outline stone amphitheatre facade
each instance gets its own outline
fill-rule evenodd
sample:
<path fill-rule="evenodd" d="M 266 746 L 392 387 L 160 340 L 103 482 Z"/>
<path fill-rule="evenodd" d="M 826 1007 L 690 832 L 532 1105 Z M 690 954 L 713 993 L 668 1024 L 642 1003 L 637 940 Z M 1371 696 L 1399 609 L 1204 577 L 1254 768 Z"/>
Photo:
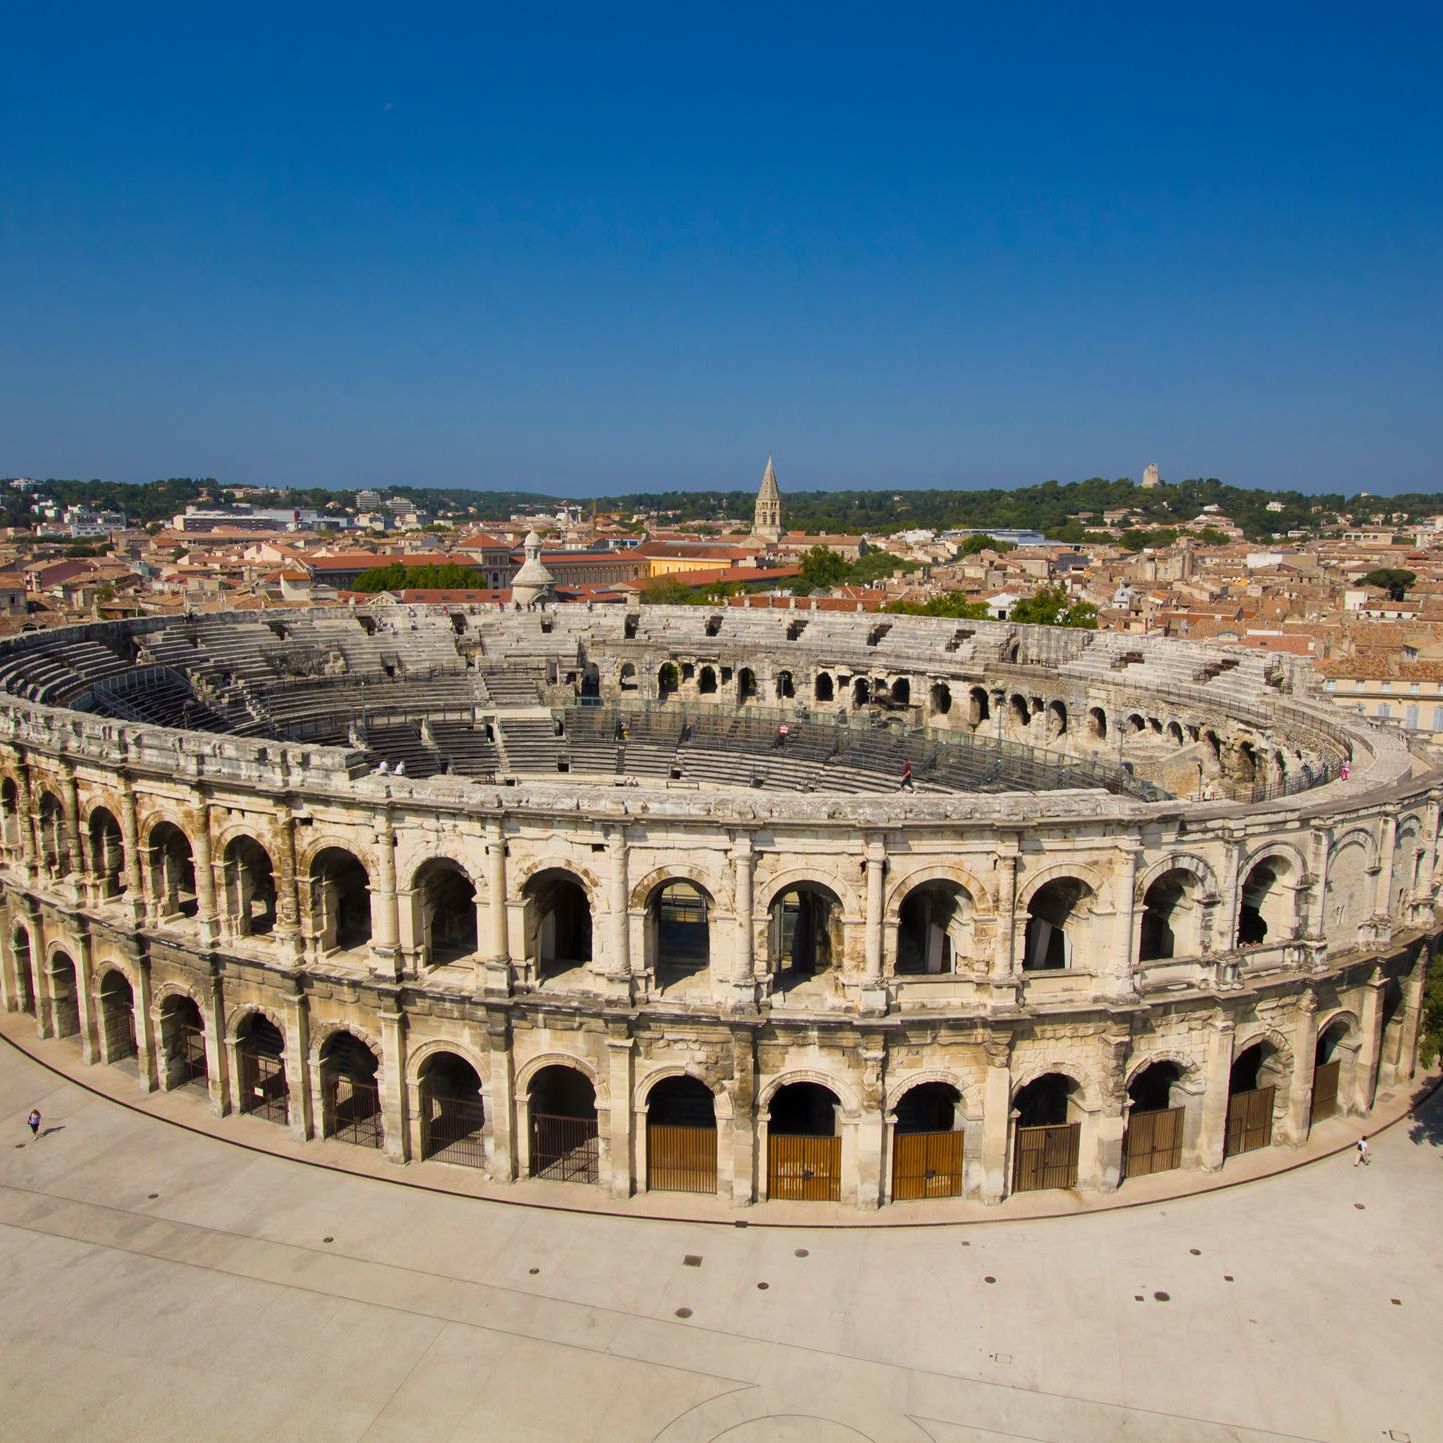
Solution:
<path fill-rule="evenodd" d="M 475 1167 L 494 1183 L 532 1175 L 628 1195 L 647 1189 L 714 1193 L 733 1204 L 800 1197 L 870 1208 L 923 1197 L 995 1202 L 1015 1191 L 1058 1186 L 1105 1192 L 1164 1168 L 1212 1173 L 1241 1151 L 1300 1144 L 1324 1118 L 1360 1114 L 1411 1077 L 1437 896 L 1442 775 L 1399 736 L 1327 704 L 1291 659 L 1077 631 L 776 608 L 423 609 L 380 604 L 366 608 L 147 620 L 20 636 L 0 647 L 4 1006 L 33 1015 L 40 1037 L 73 1037 L 84 1062 L 131 1069 L 141 1090 L 190 1088 L 197 1108 L 258 1114 L 302 1137 L 380 1147 L 397 1165 Z"/>

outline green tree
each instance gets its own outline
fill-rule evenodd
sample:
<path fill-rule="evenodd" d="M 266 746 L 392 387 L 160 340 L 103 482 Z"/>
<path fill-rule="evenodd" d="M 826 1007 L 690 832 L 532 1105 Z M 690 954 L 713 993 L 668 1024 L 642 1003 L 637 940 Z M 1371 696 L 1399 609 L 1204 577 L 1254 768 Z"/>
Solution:
<path fill-rule="evenodd" d="M 967 538 L 960 547 L 959 555 L 963 557 L 971 556 L 987 550 L 1002 554 L 1016 549 L 1016 543 L 998 540 L 985 532 Z"/>
<path fill-rule="evenodd" d="M 924 603 L 897 601 L 885 605 L 881 610 L 890 614 L 942 617 L 969 620 L 986 620 L 992 614 L 985 603 L 971 601 L 963 591 L 953 590 L 931 598 Z"/>
<path fill-rule="evenodd" d="M 437 566 L 407 566 L 398 561 L 383 567 L 373 568 L 363 572 L 357 577 L 352 589 L 358 592 L 373 594 L 408 589 L 474 589 L 484 586 L 481 574 L 465 566 L 451 563 Z"/>
<path fill-rule="evenodd" d="M 1443 1050 L 1443 965 L 1435 956 L 1429 964 L 1425 977 L 1422 998 L 1422 1014 L 1420 1030 L 1420 1059 L 1425 1067 L 1431 1067 Z"/>
<path fill-rule="evenodd" d="M 1401 568 L 1377 568 L 1364 575 L 1361 579 L 1363 585 L 1385 590 L 1391 600 L 1402 601 L 1417 579 L 1417 574 L 1413 571 Z"/>
<path fill-rule="evenodd" d="M 1044 586 L 1031 597 L 1021 599 L 1008 610 L 1008 620 L 1024 624 L 1056 625 L 1086 629 L 1097 629 L 1097 608 L 1088 602 L 1070 602 L 1063 586 Z"/>

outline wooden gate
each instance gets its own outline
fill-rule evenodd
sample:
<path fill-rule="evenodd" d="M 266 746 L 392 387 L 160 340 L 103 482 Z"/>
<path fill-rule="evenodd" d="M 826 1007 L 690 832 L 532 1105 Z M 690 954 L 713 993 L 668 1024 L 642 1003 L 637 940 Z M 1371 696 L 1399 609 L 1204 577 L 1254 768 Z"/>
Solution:
<path fill-rule="evenodd" d="M 421 1151 L 423 1159 L 433 1159 L 463 1166 L 484 1167 L 483 1131 L 484 1123 L 484 1106 L 482 1100 L 432 1096 L 423 1088 L 421 1100 L 422 1144 Z"/>
<path fill-rule="evenodd" d="M 599 1182 L 599 1146 L 597 1118 L 533 1113 L 531 1123 L 530 1174 L 554 1180 L 595 1184 Z"/>
<path fill-rule="evenodd" d="M 666 1125 L 647 1122 L 647 1188 L 652 1191 L 657 1190 L 715 1194 L 717 1185 L 717 1129 L 713 1126 Z"/>
<path fill-rule="evenodd" d="M 1269 1145 L 1271 1141 L 1273 1112 L 1276 1087 L 1271 1086 L 1254 1090 L 1235 1092 L 1229 1098 L 1226 1127 L 1225 1158 Z"/>
<path fill-rule="evenodd" d="M 1128 1121 L 1124 1147 L 1124 1177 L 1138 1177 L 1179 1168 L 1181 1163 L 1184 1108 L 1175 1108 L 1132 1112 Z"/>
<path fill-rule="evenodd" d="M 1045 1126 L 1017 1127 L 1016 1132 L 1013 1183 L 1013 1192 L 1076 1188 L 1080 1147 L 1080 1123 Z"/>
<path fill-rule="evenodd" d="M 243 1048 L 240 1052 L 242 1111 L 254 1114 L 268 1120 L 285 1124 L 288 1120 L 288 1091 L 283 1058 Z"/>
<path fill-rule="evenodd" d="M 374 1083 L 338 1074 L 328 1078 L 323 1092 L 326 1109 L 324 1121 L 324 1135 L 357 1145 L 380 1149 L 383 1144 L 383 1126 L 378 1086 Z"/>
<path fill-rule="evenodd" d="M 1337 1114 L 1341 1059 L 1315 1066 L 1310 1115 L 1310 1123 L 1316 1123 L 1332 1117 Z"/>
<path fill-rule="evenodd" d="M 838 1201 L 840 1197 L 841 1141 L 839 1137 L 821 1137 L 768 1133 L 768 1194 L 770 1199 L 793 1200 Z"/>
<path fill-rule="evenodd" d="M 961 1196 L 962 1191 L 963 1159 L 963 1133 L 959 1131 L 894 1133 L 892 1195 L 894 1201 Z"/>

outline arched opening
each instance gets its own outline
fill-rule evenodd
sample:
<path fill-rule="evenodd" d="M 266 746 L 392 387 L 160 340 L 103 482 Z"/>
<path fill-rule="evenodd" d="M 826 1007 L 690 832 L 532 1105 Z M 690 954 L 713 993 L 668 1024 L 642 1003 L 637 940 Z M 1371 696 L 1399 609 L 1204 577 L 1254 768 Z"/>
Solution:
<path fill-rule="evenodd" d="M 769 918 L 769 955 L 771 968 L 781 988 L 827 971 L 842 958 L 842 910 L 840 901 L 831 890 L 819 884 L 802 883 L 779 894 L 771 903 Z"/>
<path fill-rule="evenodd" d="M 485 1115 L 480 1079 L 471 1064 L 454 1053 L 441 1050 L 427 1057 L 419 1072 L 419 1091 L 422 1158 L 479 1168 L 485 1164 L 483 1140 Z"/>
<path fill-rule="evenodd" d="M 51 1008 L 54 1034 L 60 1038 L 79 1035 L 79 1001 L 75 967 L 71 958 L 61 950 L 52 955 L 48 968 L 52 1003 Z"/>
<path fill-rule="evenodd" d="M 548 869 L 531 878 L 524 887 L 526 957 L 535 965 L 539 979 L 554 977 L 592 962 L 592 921 L 590 904 L 584 888 L 572 874 L 561 869 Z"/>
<path fill-rule="evenodd" d="M 162 921 L 178 917 L 193 918 L 197 915 L 198 907 L 195 867 L 191 846 L 185 834 L 173 823 L 161 821 L 150 833 L 147 852 L 151 901 L 156 917 Z"/>
<path fill-rule="evenodd" d="M 871 689 L 869 681 L 865 678 L 856 678 L 853 683 L 852 692 L 852 703 L 855 708 L 866 707 L 871 701 Z"/>
<path fill-rule="evenodd" d="M 1147 730 L 1145 718 L 1140 714 L 1134 713 L 1128 715 L 1126 719 L 1126 726 L 1128 733 L 1135 736 L 1144 734 Z"/>
<path fill-rule="evenodd" d="M 124 890 L 124 857 L 121 830 L 113 814 L 106 807 L 95 807 L 90 816 L 87 829 L 89 849 L 89 864 L 101 901 L 119 896 Z"/>
<path fill-rule="evenodd" d="M 829 1089 L 814 1082 L 797 1082 L 780 1087 L 770 1099 L 768 1128 L 768 1197 L 774 1200 L 838 1201 L 840 1197 L 841 1141 L 838 1131 L 839 1098 Z"/>
<path fill-rule="evenodd" d="M 1068 729 L 1068 715 L 1065 703 L 1056 699 L 1047 704 L 1047 729 L 1050 736 L 1055 738 L 1065 735 Z"/>
<path fill-rule="evenodd" d="M 582 664 L 578 680 L 578 696 L 584 700 L 599 698 L 601 689 L 599 665 L 592 661 L 587 661 Z"/>
<path fill-rule="evenodd" d="M 737 671 L 737 700 L 739 704 L 744 704 L 757 696 L 757 682 L 755 673 L 751 668 L 743 667 Z"/>
<path fill-rule="evenodd" d="M 968 724 L 975 728 L 988 720 L 990 716 L 990 703 L 987 691 L 983 687 L 975 686 L 968 691 Z"/>
<path fill-rule="evenodd" d="M 37 1009 L 33 959 L 29 931 L 23 927 L 17 927 L 12 934 L 12 956 L 17 987 L 17 1004 L 20 1011 L 32 1017 L 36 1016 Z"/>
<path fill-rule="evenodd" d="M 368 873 L 355 854 L 341 848 L 329 847 L 319 851 L 311 863 L 310 881 L 312 928 L 322 950 L 350 950 L 366 946 L 370 942 L 372 925 Z"/>
<path fill-rule="evenodd" d="M 1025 730 L 1029 725 L 1031 717 L 1027 701 L 1021 694 L 1015 694 L 1010 698 L 1009 707 L 1009 719 L 1014 729 Z"/>
<path fill-rule="evenodd" d="M 1310 1125 L 1334 1117 L 1339 1109 L 1341 1073 L 1347 1050 L 1351 1029 L 1349 1019 L 1337 1018 L 1319 1033 L 1315 1049 L 1313 1084 L 1310 1108 Z"/>
<path fill-rule="evenodd" d="M 1372 878 L 1369 872 L 1370 857 L 1368 850 L 1361 841 L 1354 839 L 1336 848 L 1329 858 L 1326 877 L 1324 911 L 1326 929 L 1329 935 L 1338 938 L 1349 936 L 1371 910 Z"/>
<path fill-rule="evenodd" d="M 478 929 L 475 885 L 458 864 L 446 858 L 432 858 L 418 870 L 413 884 L 416 930 L 426 965 L 442 965 L 477 953 Z"/>
<path fill-rule="evenodd" d="M 130 980 L 117 970 L 106 971 L 100 983 L 99 996 L 103 1059 L 108 1063 L 121 1062 L 135 1057 L 138 1052 L 134 997 Z"/>
<path fill-rule="evenodd" d="M 358 1145 L 379 1149 L 383 1144 L 383 1124 L 378 1080 L 378 1059 L 367 1045 L 349 1031 L 341 1030 L 330 1035 L 322 1046 L 319 1057 L 323 1121 L 323 1136 Z"/>
<path fill-rule="evenodd" d="M 1284 859 L 1274 857 L 1258 863 L 1248 873 L 1241 890 L 1236 942 L 1238 947 L 1247 947 L 1285 940 L 1290 936 L 1292 893 L 1287 883 L 1291 872 L 1290 864 Z"/>
<path fill-rule="evenodd" d="M 1079 1089 L 1074 1080 L 1061 1073 L 1049 1073 L 1032 1081 L 1018 1091 L 1013 1102 L 1015 1116 L 1013 1192 L 1076 1188 L 1080 1150 Z"/>
<path fill-rule="evenodd" d="M 621 665 L 618 681 L 619 689 L 622 693 L 633 693 L 637 691 L 638 687 L 637 669 L 633 663 L 627 662 Z"/>
<path fill-rule="evenodd" d="M 893 1201 L 961 1196 L 963 1175 L 963 1140 L 960 1092 L 948 1083 L 936 1081 L 918 1084 L 903 1094 L 894 1112 L 892 1188 Z"/>
<path fill-rule="evenodd" d="M 704 695 L 714 695 L 717 691 L 717 676 L 715 668 L 709 665 L 703 665 L 699 671 L 697 680 L 698 684 L 698 693 Z"/>
<path fill-rule="evenodd" d="M 1023 966 L 1027 971 L 1067 969 L 1077 965 L 1076 947 L 1081 938 L 1081 932 L 1092 911 L 1094 892 L 1085 882 L 1075 878 L 1058 878 L 1046 883 L 1033 894 L 1028 904 L 1028 918 L 1025 932 Z"/>
<path fill-rule="evenodd" d="M 262 1013 L 250 1012 L 237 1030 L 236 1051 L 239 1072 L 240 1110 L 280 1124 L 288 1122 L 288 1089 L 284 1053 L 284 1038 L 279 1029 Z"/>
<path fill-rule="evenodd" d="M 1269 1041 L 1263 1040 L 1249 1046 L 1235 1058 L 1230 1071 L 1229 1092 L 1226 1126 L 1225 1158 L 1269 1145 L 1272 1140 L 1273 1118 L 1277 1093 L 1283 1079 L 1282 1059 L 1276 1047 Z"/>
<path fill-rule="evenodd" d="M 1251 742 L 1243 741 L 1235 746 L 1235 770 L 1238 781 L 1245 787 L 1253 787 L 1259 779 L 1259 765 L 1256 750 Z"/>
<path fill-rule="evenodd" d="M 658 685 L 658 696 L 663 701 L 675 694 L 678 689 L 679 681 L 678 669 L 674 663 L 669 661 L 662 664 L 658 671 L 657 677 Z"/>
<path fill-rule="evenodd" d="M 969 892 L 958 884 L 940 880 L 925 883 L 909 891 L 900 905 L 898 923 L 896 969 L 898 975 L 942 974 L 956 972 L 960 962 L 972 953 L 973 900 Z"/>
<path fill-rule="evenodd" d="M 70 871 L 70 861 L 63 807 L 54 794 L 47 791 L 41 797 L 37 815 L 42 866 L 46 873 L 57 879 L 68 875 Z"/>
<path fill-rule="evenodd" d="M 1177 1064 L 1170 1061 L 1160 1061 L 1143 1068 L 1127 1088 L 1130 1106 L 1124 1143 L 1124 1177 L 1137 1177 L 1181 1167 L 1184 1113 L 1179 1085 L 1183 1074 Z"/>
<path fill-rule="evenodd" d="M 17 785 L 13 778 L 5 777 L 0 783 L 0 841 L 9 852 L 20 849 L 22 819 Z"/>
<path fill-rule="evenodd" d="M 228 915 L 238 936 L 268 936 L 275 927 L 277 897 L 273 866 L 269 854 L 261 844 L 249 837 L 235 837 L 226 847 L 223 857 L 223 871 Z"/>
<path fill-rule="evenodd" d="M 1192 871 L 1175 867 L 1152 881 L 1145 894 L 1140 927 L 1139 960 L 1143 962 L 1195 955 L 1201 951 L 1201 883 Z"/>
<path fill-rule="evenodd" d="M 1382 1043 L 1380 1052 L 1379 1081 L 1385 1084 L 1395 1078 L 1402 1059 L 1402 1050 L 1404 1015 L 1402 990 L 1396 977 L 1389 977 L 1384 985 L 1381 1002 Z"/>
<path fill-rule="evenodd" d="M 1108 725 L 1105 712 L 1099 707 L 1093 707 L 1088 710 L 1087 717 L 1087 728 L 1089 736 L 1096 742 L 1101 742 L 1106 740 L 1108 733 Z"/>
<path fill-rule="evenodd" d="M 899 707 L 910 705 L 910 681 L 906 678 L 898 678 L 893 680 L 890 689 L 890 699 L 892 704 Z"/>
<path fill-rule="evenodd" d="M 553 1065 L 542 1068 L 532 1080 L 528 1091 L 531 1131 L 529 1175 L 559 1181 L 589 1183 L 599 1183 L 599 1143 L 595 1089 L 589 1078 L 577 1068 L 565 1065 Z"/>
<path fill-rule="evenodd" d="M 655 889 L 648 904 L 648 918 L 657 984 L 664 988 L 705 972 L 709 965 L 709 894 L 690 881 L 679 880 L 664 883 Z"/>
<path fill-rule="evenodd" d="M 776 675 L 776 693 L 778 700 L 789 700 L 795 698 L 795 683 L 793 675 L 790 671 L 783 670 Z"/>
<path fill-rule="evenodd" d="M 647 1190 L 715 1194 L 717 1184 L 717 1134 L 714 1099 L 711 1090 L 696 1077 L 680 1076 L 663 1079 L 647 1095 Z"/>
<path fill-rule="evenodd" d="M 952 697 L 950 688 L 945 682 L 935 682 L 929 690 L 929 707 L 931 714 L 944 716 L 950 713 L 952 705 Z"/>
<path fill-rule="evenodd" d="M 197 1003 L 189 996 L 171 995 L 163 1001 L 160 1012 L 160 1040 L 164 1085 L 167 1090 L 197 1082 L 206 1083 L 208 1076 L 207 1058 L 203 1018 Z"/>
<path fill-rule="evenodd" d="M 1176 747 L 1181 748 L 1185 743 L 1183 729 L 1177 721 L 1171 721 L 1167 727 L 1167 735 Z"/>
<path fill-rule="evenodd" d="M 830 702 L 834 700 L 834 682 L 830 674 L 824 672 L 818 674 L 814 683 L 814 699 L 818 702 Z"/>

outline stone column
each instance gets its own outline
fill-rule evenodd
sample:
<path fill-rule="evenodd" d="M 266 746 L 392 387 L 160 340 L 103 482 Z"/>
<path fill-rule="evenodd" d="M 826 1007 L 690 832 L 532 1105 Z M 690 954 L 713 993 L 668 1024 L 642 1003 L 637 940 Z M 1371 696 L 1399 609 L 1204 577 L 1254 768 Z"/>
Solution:
<path fill-rule="evenodd" d="M 992 981 L 995 996 L 999 989 L 1011 994 L 1016 985 L 1016 910 L 1018 853 L 1010 849 L 998 853 L 995 859 L 996 880 L 996 942 L 992 968 Z"/>
<path fill-rule="evenodd" d="M 1386 981 L 1381 969 L 1375 969 L 1363 987 L 1362 1002 L 1360 1009 L 1360 1044 L 1355 1065 L 1354 1078 L 1357 1111 L 1364 1114 L 1372 1107 L 1377 1088 L 1383 1025 L 1382 1014 L 1383 998 Z"/>
<path fill-rule="evenodd" d="M 204 1023 L 208 1090 L 212 1114 L 218 1117 L 226 1116 L 231 1109 L 230 1079 L 234 1072 L 233 1044 L 227 1039 L 222 975 L 214 965 L 202 1003 Z"/>
<path fill-rule="evenodd" d="M 731 1036 L 732 1077 L 729 1086 L 732 1113 L 730 1166 L 731 1176 L 731 1201 L 738 1206 L 749 1205 L 756 1197 L 757 1147 L 756 1087 L 754 1037 L 750 1028 L 734 1026 Z"/>
<path fill-rule="evenodd" d="M 631 1162 L 633 1153 L 632 1124 L 633 1057 L 635 1045 L 624 1023 L 609 1024 L 607 1041 L 609 1102 L 608 1111 L 609 1142 L 608 1149 L 609 1190 L 615 1198 L 628 1198 L 632 1191 Z"/>
<path fill-rule="evenodd" d="M 153 1013 L 153 994 L 149 959 L 141 956 L 136 965 L 136 984 L 133 1001 L 137 1043 L 137 1057 L 140 1091 L 147 1093 L 155 1091 L 158 1085 L 158 1073 L 164 1066 L 164 1058 L 158 1056 L 156 1029 Z"/>
<path fill-rule="evenodd" d="M 384 809 L 377 820 L 376 850 L 377 860 L 377 884 L 371 898 L 372 922 L 371 966 L 372 974 L 392 981 L 401 975 L 401 955 L 399 945 L 399 916 L 396 887 L 395 836 L 390 809 Z"/>
<path fill-rule="evenodd" d="M 82 930 L 76 933 L 77 945 L 73 959 L 76 977 L 79 1030 L 83 1061 L 91 1066 L 101 1060 L 98 1044 L 96 1009 L 93 989 L 94 977 L 91 955 L 91 940 L 88 932 Z"/>
<path fill-rule="evenodd" d="M 312 1106 L 312 1088 L 308 1010 L 305 995 L 298 990 L 285 998 L 286 1030 L 286 1078 L 288 1090 L 288 1124 L 291 1135 L 298 1141 L 305 1141 L 314 1136 L 314 1118 Z"/>
<path fill-rule="evenodd" d="M 1395 814 L 1388 813 L 1383 816 L 1378 854 L 1378 863 L 1372 902 L 1371 915 L 1379 917 L 1387 917 L 1390 910 L 1390 895 L 1392 870 L 1396 846 L 1397 824 Z"/>
<path fill-rule="evenodd" d="M 880 1207 L 882 1195 L 886 1120 L 884 1112 L 886 1048 L 883 1036 L 875 1035 L 863 1040 L 861 1048 L 862 1080 L 860 1103 L 861 1111 L 855 1127 L 856 1151 L 857 1205 L 860 1210 Z"/>
<path fill-rule="evenodd" d="M 1106 989 L 1117 996 L 1127 997 L 1135 993 L 1134 974 L 1140 943 L 1135 899 L 1138 853 L 1135 847 L 1125 847 L 1118 850 L 1113 869 L 1114 915 L 1110 984 Z"/>
<path fill-rule="evenodd" d="M 987 1068 L 984 1079 L 981 1154 L 981 1196 L 984 1203 L 1000 1203 L 1007 1193 L 1009 1184 L 1007 1167 L 1011 1126 L 1011 1105 L 1010 1038 L 996 1038 L 986 1041 Z"/>
<path fill-rule="evenodd" d="M 1122 1180 L 1125 1135 L 1128 1116 L 1129 1101 L 1125 1085 L 1126 1064 L 1130 1043 L 1130 1035 L 1113 1033 L 1100 1038 L 1102 1050 L 1100 1105 L 1095 1127 L 1096 1149 L 1092 1168 L 1098 1189 L 1105 1194 L 1116 1191 Z M 1080 1159 L 1079 1186 L 1085 1190 L 1087 1186 L 1088 1163 Z"/>
<path fill-rule="evenodd" d="M 490 1058 L 491 1173 L 496 1180 L 509 1181 L 517 1177 L 517 1150 L 515 1145 L 516 1115 L 511 1025 L 506 1013 L 500 1010 L 488 1013 L 487 1036 Z"/>
<path fill-rule="evenodd" d="M 274 865 L 274 879 L 276 891 L 276 921 L 274 931 L 283 953 L 292 966 L 298 966 L 301 960 L 304 927 L 301 919 L 293 815 L 288 803 L 283 799 L 278 802 L 275 814 L 274 833 L 276 853 Z"/>
<path fill-rule="evenodd" d="M 1332 832 L 1330 828 L 1318 828 L 1312 834 L 1312 864 L 1310 868 L 1313 881 L 1311 894 L 1308 900 L 1304 929 L 1306 935 L 1320 939 L 1326 937 L 1327 931 L 1325 916 L 1328 864 L 1332 841 Z"/>
<path fill-rule="evenodd" d="M 1318 1028 L 1316 1018 L 1318 1002 L 1313 992 L 1309 990 L 1299 994 L 1293 1032 L 1293 1068 L 1290 1083 L 1284 1142 L 1291 1146 L 1301 1146 L 1307 1139 L 1310 1127 Z"/>
<path fill-rule="evenodd" d="M 632 988 L 628 910 L 629 900 L 627 840 L 625 826 L 615 826 L 607 832 L 608 883 L 607 888 L 609 957 L 604 973 L 613 987 L 629 1000 Z"/>
<path fill-rule="evenodd" d="M 62 784 L 62 797 L 65 831 L 65 844 L 74 890 L 77 897 L 85 896 L 86 866 L 81 840 L 78 789 L 73 768 L 67 765 L 63 773 Z"/>
<path fill-rule="evenodd" d="M 886 1010 L 887 997 L 882 978 L 883 954 L 884 887 L 886 859 L 885 842 L 882 837 L 871 837 L 866 841 L 865 864 L 866 885 L 865 958 L 861 1005 L 870 1009 Z"/>
<path fill-rule="evenodd" d="M 140 849 L 137 807 L 133 784 L 129 776 L 122 774 L 120 797 L 120 824 L 122 840 L 126 900 L 135 926 L 143 925 L 147 915 L 144 872 Z"/>
<path fill-rule="evenodd" d="M 1198 1145 L 1198 1163 L 1201 1170 L 1210 1172 L 1219 1170 L 1223 1166 L 1235 1027 L 1231 1017 L 1219 1015 L 1211 1022 L 1207 1042 L 1206 1081 Z"/>
<path fill-rule="evenodd" d="M 1432 959 L 1430 947 L 1426 944 L 1420 948 L 1404 988 L 1402 1032 L 1397 1077 L 1400 1082 L 1411 1080 L 1417 1073 L 1419 1040 L 1423 1008 L 1423 993 L 1429 966 L 1438 964 Z"/>
<path fill-rule="evenodd" d="M 197 893 L 198 921 L 204 946 L 214 947 L 218 940 L 218 916 L 208 804 L 202 796 L 193 813 L 193 859 Z"/>
<path fill-rule="evenodd" d="M 32 786 L 28 768 L 21 759 L 17 764 L 17 818 L 22 866 L 27 877 L 33 879 L 38 875 L 39 867 L 38 863 L 39 849 L 35 832 L 36 818 Z"/>
<path fill-rule="evenodd" d="M 754 950 L 754 850 L 749 833 L 741 832 L 736 835 L 731 852 L 733 866 L 735 923 L 734 955 L 731 979 L 731 1003 L 733 1007 L 748 1008 L 756 1005 L 759 994 L 769 993 L 770 983 L 759 978 Z"/>
<path fill-rule="evenodd" d="M 383 1150 L 389 1160 L 399 1163 L 407 1162 L 410 1154 L 407 1126 L 409 1090 L 406 1079 L 406 1018 L 400 1007 L 398 994 L 387 994 L 382 997 L 377 1016 L 380 1028 L 382 1085 L 380 1100 L 383 1123 Z"/>
<path fill-rule="evenodd" d="M 489 941 L 483 951 L 485 959 L 485 987 L 488 992 L 510 995 L 511 975 L 508 927 L 506 845 L 501 817 L 488 819 L 486 826 L 487 896 Z"/>

